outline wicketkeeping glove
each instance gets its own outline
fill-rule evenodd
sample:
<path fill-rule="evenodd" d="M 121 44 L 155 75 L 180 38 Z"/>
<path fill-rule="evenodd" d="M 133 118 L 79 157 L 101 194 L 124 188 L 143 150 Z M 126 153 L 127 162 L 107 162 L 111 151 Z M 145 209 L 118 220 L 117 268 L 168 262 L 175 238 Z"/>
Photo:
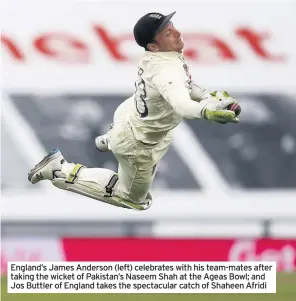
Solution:
<path fill-rule="evenodd" d="M 230 97 L 226 97 L 228 98 L 220 99 L 219 101 L 215 100 L 212 98 L 208 98 L 201 101 L 200 104 L 204 106 L 202 110 L 202 117 L 205 119 L 213 121 L 219 123 L 229 123 L 227 122 L 238 123 L 239 121 L 239 119 L 238 119 L 233 111 L 227 109 L 227 108 L 230 104 L 237 103 L 236 100 Z"/>

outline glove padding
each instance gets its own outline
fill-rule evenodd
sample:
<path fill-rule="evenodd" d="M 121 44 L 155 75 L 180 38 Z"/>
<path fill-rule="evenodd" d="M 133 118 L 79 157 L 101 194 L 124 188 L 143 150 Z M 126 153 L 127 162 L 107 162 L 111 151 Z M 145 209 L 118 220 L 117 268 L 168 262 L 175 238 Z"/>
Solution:
<path fill-rule="evenodd" d="M 238 116 L 237 118 L 235 112 L 232 111 L 227 109 L 227 108 L 230 104 L 237 103 L 237 101 L 231 97 L 225 97 L 224 99 L 220 99 L 219 101 L 215 100 L 211 97 L 201 101 L 200 104 L 204 106 L 201 114 L 203 118 L 215 122 L 224 124 L 229 122 L 234 123 L 238 123 L 239 121 Z"/>

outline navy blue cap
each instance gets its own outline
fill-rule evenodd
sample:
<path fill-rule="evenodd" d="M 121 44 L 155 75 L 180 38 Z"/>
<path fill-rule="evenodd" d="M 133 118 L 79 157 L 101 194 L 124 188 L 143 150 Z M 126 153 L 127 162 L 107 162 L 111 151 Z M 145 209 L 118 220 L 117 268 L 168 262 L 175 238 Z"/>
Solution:
<path fill-rule="evenodd" d="M 156 35 L 168 24 L 170 20 L 176 12 L 174 12 L 168 15 L 167 16 L 159 13 L 153 13 L 153 12 L 145 15 L 139 19 L 134 27 L 134 37 L 138 45 L 142 47 L 146 47 L 149 43 L 151 43 Z"/>

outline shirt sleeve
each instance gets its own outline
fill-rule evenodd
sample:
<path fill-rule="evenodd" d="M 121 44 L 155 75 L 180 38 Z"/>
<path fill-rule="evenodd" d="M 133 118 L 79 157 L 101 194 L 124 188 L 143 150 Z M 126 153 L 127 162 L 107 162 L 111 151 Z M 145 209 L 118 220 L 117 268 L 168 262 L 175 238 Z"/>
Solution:
<path fill-rule="evenodd" d="M 192 100 L 189 94 L 189 91 L 186 87 L 186 75 L 183 69 L 178 66 L 170 65 L 166 64 L 163 66 L 157 66 L 152 69 L 152 82 L 162 96 L 173 108 L 179 115 L 186 119 L 198 119 L 202 118 L 201 114 L 203 107 L 201 104 Z"/>
<path fill-rule="evenodd" d="M 191 84 L 191 89 L 190 96 L 192 100 L 196 101 L 200 101 L 204 99 L 209 97 L 210 93 L 214 92 L 213 91 L 203 88 L 199 86 L 193 82 Z"/>

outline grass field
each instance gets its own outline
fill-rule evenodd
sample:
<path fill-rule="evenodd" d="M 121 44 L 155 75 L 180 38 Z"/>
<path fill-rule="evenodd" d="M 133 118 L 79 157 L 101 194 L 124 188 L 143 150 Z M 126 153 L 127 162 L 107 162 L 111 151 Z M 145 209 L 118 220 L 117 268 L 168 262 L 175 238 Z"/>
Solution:
<path fill-rule="evenodd" d="M 14 301 L 76 301 L 80 300 L 85 301 L 132 301 L 136 300 L 145 301 L 178 301 L 176 300 L 185 301 L 197 300 L 200 301 L 232 301 L 236 300 L 243 301 L 296 301 L 296 273 L 288 274 L 280 273 L 277 277 L 277 294 L 196 294 L 7 294 L 7 284 L 6 279 L 1 278 L 1 300 Z"/>

